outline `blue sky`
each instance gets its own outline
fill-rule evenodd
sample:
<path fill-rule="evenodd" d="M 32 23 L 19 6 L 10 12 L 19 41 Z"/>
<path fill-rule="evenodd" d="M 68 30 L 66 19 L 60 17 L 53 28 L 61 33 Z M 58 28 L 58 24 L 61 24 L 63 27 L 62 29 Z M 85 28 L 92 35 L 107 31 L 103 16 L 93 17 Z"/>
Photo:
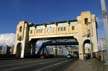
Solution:
<path fill-rule="evenodd" d="M 29 22 L 38 23 L 45 23 L 57 21 L 68 20 L 72 20 L 76 19 L 77 15 L 78 17 L 82 11 L 88 11 L 88 10 L 92 12 L 92 13 L 96 15 L 100 21 L 98 23 L 98 30 L 99 38 L 103 36 L 103 30 L 102 15 L 101 11 L 100 0 L 0 0 L 0 34 L 5 33 L 15 33 L 16 29 L 16 25 L 17 25 L 19 21 L 25 20 Z M 108 0 L 106 0 L 107 2 L 106 1 L 107 5 L 107 9 L 108 7 Z"/>

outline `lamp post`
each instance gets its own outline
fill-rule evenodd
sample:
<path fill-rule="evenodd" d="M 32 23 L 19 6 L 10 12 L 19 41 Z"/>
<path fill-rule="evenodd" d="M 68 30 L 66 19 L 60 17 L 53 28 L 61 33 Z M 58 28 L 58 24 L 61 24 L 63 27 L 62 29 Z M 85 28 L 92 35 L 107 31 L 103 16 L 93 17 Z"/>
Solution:
<path fill-rule="evenodd" d="M 103 18 L 104 25 L 104 29 L 105 39 L 106 44 L 105 42 L 105 48 L 104 57 L 104 61 L 107 66 L 108 64 L 108 20 L 107 13 L 105 0 L 101 0 L 101 5 Z"/>

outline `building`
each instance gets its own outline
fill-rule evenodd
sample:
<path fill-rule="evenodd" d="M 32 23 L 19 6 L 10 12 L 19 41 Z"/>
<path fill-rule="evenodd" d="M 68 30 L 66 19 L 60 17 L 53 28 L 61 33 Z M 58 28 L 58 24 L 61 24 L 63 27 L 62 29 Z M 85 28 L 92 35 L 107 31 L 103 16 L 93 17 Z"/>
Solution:
<path fill-rule="evenodd" d="M 13 50 L 12 52 L 13 48 L 6 45 L 2 45 L 4 46 L 0 46 L 0 54 L 3 55 L 7 55 L 12 54 Z"/>
<path fill-rule="evenodd" d="M 35 24 L 29 23 L 25 21 L 21 21 L 17 26 L 16 31 L 16 38 L 15 45 L 13 53 L 14 54 L 18 57 L 23 58 L 28 55 L 30 55 L 34 54 L 34 51 L 30 52 L 31 50 L 35 50 L 34 49 L 33 47 L 34 47 L 37 40 L 42 39 L 56 39 L 60 38 L 63 39 L 65 38 L 76 39 L 76 42 L 78 42 L 79 53 L 79 57 L 81 61 L 82 60 L 84 59 L 85 51 L 85 44 L 87 43 L 91 45 L 91 56 L 94 52 L 95 54 L 98 50 L 97 41 L 97 24 L 95 15 L 90 13 L 89 11 L 84 11 L 86 12 L 82 12 L 80 16 L 77 16 L 75 20 L 69 20 L 57 22 L 54 22 L 46 24 Z"/>

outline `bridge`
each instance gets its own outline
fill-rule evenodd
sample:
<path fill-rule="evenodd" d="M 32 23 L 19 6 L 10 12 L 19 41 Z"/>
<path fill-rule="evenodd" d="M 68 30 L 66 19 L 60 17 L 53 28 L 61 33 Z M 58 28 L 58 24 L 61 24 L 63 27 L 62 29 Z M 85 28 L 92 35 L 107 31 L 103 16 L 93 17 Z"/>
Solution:
<path fill-rule="evenodd" d="M 80 16 L 77 16 L 75 20 L 70 20 L 55 22 L 53 22 L 45 24 L 37 24 L 29 23 L 25 21 L 20 21 L 16 28 L 16 39 L 14 48 L 13 53 L 15 55 L 18 57 L 23 58 L 26 56 L 33 55 L 35 53 L 34 48 L 37 45 L 35 45 L 38 40 L 49 40 L 52 42 L 50 43 L 45 44 L 47 45 L 51 45 L 51 43 L 54 45 L 64 45 L 68 44 L 69 45 L 73 45 L 73 43 L 77 42 L 78 48 L 79 58 L 80 60 L 84 60 L 84 55 L 86 55 L 86 51 L 89 50 L 90 50 L 91 57 L 97 55 L 98 48 L 97 43 L 97 24 L 95 15 L 90 13 L 89 11 L 84 11 L 86 12 L 81 12 Z M 53 42 L 55 40 L 59 40 L 57 39 L 66 40 L 64 39 L 72 41 L 70 42 L 64 42 L 63 44 L 61 43 L 58 44 Z M 70 40 L 74 40 L 75 38 L 75 42 Z M 88 46 L 87 45 L 91 46 L 88 48 L 87 48 Z"/>

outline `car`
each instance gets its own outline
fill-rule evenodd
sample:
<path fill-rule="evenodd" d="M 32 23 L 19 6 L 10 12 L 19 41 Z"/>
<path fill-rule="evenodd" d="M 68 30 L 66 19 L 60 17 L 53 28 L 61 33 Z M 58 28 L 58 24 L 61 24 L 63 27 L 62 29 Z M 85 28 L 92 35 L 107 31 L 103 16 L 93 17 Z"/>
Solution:
<path fill-rule="evenodd" d="M 66 58 L 68 58 L 69 59 L 74 57 L 70 54 L 68 54 L 67 53 Z"/>

